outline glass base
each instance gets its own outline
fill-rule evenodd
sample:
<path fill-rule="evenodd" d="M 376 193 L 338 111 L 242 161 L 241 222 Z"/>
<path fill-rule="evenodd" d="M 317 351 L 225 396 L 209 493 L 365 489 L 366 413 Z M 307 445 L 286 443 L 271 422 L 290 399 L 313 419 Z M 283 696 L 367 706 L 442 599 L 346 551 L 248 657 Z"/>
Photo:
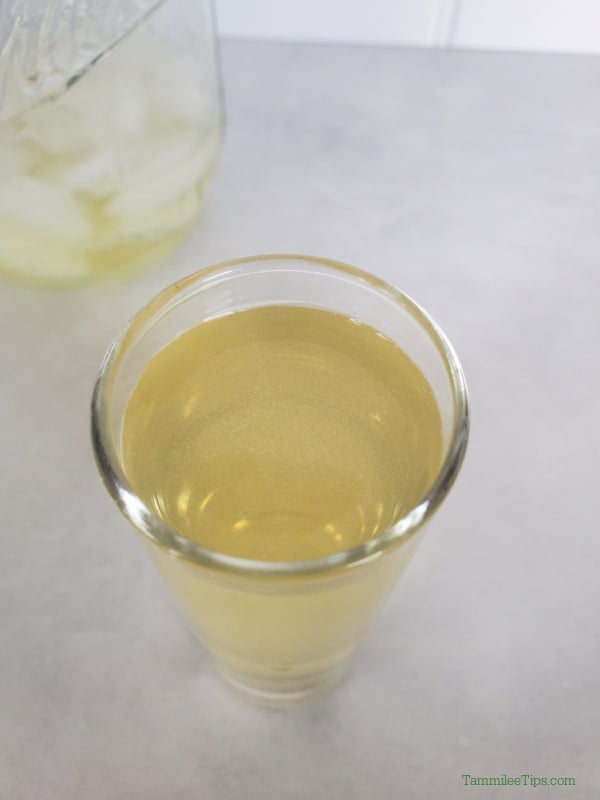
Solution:
<path fill-rule="evenodd" d="M 227 685 L 249 702 L 265 707 L 286 709 L 315 702 L 328 694 L 344 680 L 350 670 L 351 658 L 346 659 L 320 672 L 301 673 L 283 670 L 277 674 L 271 671 L 267 674 L 253 674 L 241 673 L 220 661 L 216 663 L 218 673 Z"/>

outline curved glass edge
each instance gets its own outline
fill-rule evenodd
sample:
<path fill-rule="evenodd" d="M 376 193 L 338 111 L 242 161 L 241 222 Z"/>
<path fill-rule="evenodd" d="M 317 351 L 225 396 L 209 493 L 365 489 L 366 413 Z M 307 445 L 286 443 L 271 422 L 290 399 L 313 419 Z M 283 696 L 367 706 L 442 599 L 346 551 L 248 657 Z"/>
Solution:
<path fill-rule="evenodd" d="M 107 490 L 123 515 L 146 538 L 175 557 L 185 559 L 204 567 L 248 577 L 281 577 L 323 575 L 345 568 L 353 568 L 375 560 L 389 550 L 412 537 L 442 503 L 456 479 L 465 455 L 469 433 L 470 415 L 466 381 L 457 354 L 442 330 L 416 302 L 385 281 L 363 270 L 338 261 L 306 255 L 282 254 L 268 254 L 231 260 L 214 265 L 177 281 L 163 290 L 134 315 L 113 341 L 103 359 L 93 391 L 91 407 L 91 435 L 94 454 L 99 471 Z M 105 394 L 112 372 L 133 334 L 137 339 L 150 324 L 192 295 L 183 293 L 197 283 L 197 291 L 202 291 L 206 280 L 214 276 L 227 276 L 229 270 L 243 264 L 279 260 L 306 262 L 335 269 L 383 292 L 406 309 L 426 330 L 443 359 L 451 381 L 455 406 L 453 428 L 447 453 L 434 483 L 420 502 L 386 531 L 361 545 L 317 559 L 290 561 L 266 561 L 242 558 L 213 551 L 180 535 L 161 520 L 136 494 L 123 473 L 109 435 L 108 412 Z"/>

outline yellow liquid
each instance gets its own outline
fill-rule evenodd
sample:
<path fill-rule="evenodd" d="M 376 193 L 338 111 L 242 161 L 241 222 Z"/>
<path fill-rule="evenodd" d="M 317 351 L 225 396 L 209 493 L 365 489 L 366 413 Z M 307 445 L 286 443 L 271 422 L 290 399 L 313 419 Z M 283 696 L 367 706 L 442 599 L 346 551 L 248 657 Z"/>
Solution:
<path fill-rule="evenodd" d="M 317 558 L 358 545 L 377 535 L 415 506 L 429 489 L 439 469 L 443 444 L 440 414 L 432 390 L 419 368 L 397 345 L 370 326 L 330 312 L 304 307 L 270 306 L 234 313 L 204 323 L 183 333 L 149 361 L 127 405 L 123 430 L 123 454 L 126 473 L 137 494 L 170 526 L 187 538 L 216 551 L 246 558 L 281 561 Z"/>

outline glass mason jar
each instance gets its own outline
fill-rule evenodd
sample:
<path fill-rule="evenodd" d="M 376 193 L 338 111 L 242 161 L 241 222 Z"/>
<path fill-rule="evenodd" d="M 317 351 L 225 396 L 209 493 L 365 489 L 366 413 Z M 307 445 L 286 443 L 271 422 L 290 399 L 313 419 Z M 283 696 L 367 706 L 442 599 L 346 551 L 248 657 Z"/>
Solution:
<path fill-rule="evenodd" d="M 223 109 L 212 0 L 13 0 L 2 5 L 0 23 L 0 274 L 22 282 L 51 285 L 73 285 L 131 273 L 162 259 L 181 241 L 199 215 L 220 148 L 223 128 Z"/>

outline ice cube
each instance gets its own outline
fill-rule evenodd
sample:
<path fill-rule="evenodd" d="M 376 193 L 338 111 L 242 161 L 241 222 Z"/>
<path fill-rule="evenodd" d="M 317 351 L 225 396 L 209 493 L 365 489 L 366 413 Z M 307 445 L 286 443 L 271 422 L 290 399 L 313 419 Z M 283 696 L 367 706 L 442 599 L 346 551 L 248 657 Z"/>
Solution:
<path fill-rule="evenodd" d="M 157 108 L 161 113 L 197 126 L 209 127 L 213 124 L 218 113 L 216 102 L 200 72 L 201 66 L 190 57 L 176 55 L 171 53 L 155 73 L 153 87 L 153 100 Z"/>
<path fill-rule="evenodd" d="M 52 177 L 74 191 L 78 191 L 98 199 L 105 198 L 114 193 L 119 186 L 119 164 L 116 156 L 111 148 L 103 148 L 95 153 L 59 166 Z"/>
<path fill-rule="evenodd" d="M 27 113 L 28 119 L 22 130 L 22 137 L 52 156 L 73 155 L 83 152 L 90 152 L 95 148 L 97 135 L 86 112 L 85 106 L 79 109 L 75 103 L 45 103 Z"/>
<path fill-rule="evenodd" d="M 122 76 L 113 72 L 102 58 L 60 97 L 53 99 L 47 99 L 25 113 L 22 118 L 23 134 L 25 136 L 50 155 L 73 155 L 84 152 L 91 152 L 105 141 L 114 90 Z"/>
<path fill-rule="evenodd" d="M 120 75 L 119 81 L 110 88 L 112 100 L 107 120 L 108 126 L 112 134 L 118 138 L 132 138 L 140 136 L 143 132 L 147 116 L 147 89 L 139 74 Z"/>
<path fill-rule="evenodd" d="M 38 231 L 68 242 L 82 242 L 90 233 L 90 226 L 81 210 L 79 205 L 70 192 L 66 189 L 43 180 L 29 176 L 16 176 L 0 181 L 0 222 L 11 221 L 31 230 L 33 236 Z"/>
<path fill-rule="evenodd" d="M 102 243 L 106 249 L 133 241 L 153 241 L 181 231 L 193 222 L 200 213 L 204 200 L 204 194 L 202 185 L 198 184 L 178 199 L 177 203 L 167 205 L 146 213 L 134 214 L 115 220 L 114 232 L 109 241 Z"/>
<path fill-rule="evenodd" d="M 127 186 L 107 206 L 107 213 L 114 217 L 137 216 L 154 211 L 173 202 L 193 188 L 205 177 L 212 167 L 218 153 L 218 132 L 214 131 L 211 136 L 200 142 L 197 132 L 187 129 L 177 135 L 149 141 L 144 149 L 136 153 L 139 160 L 136 171 L 131 173 Z"/>

